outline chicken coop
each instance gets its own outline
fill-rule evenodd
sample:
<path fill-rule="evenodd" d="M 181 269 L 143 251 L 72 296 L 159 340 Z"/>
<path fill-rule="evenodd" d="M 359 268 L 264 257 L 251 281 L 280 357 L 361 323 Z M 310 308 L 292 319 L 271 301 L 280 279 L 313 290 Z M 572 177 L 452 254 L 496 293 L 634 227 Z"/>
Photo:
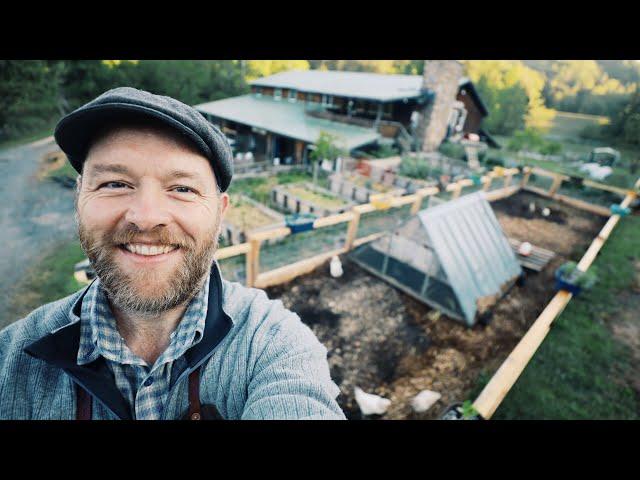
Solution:
<path fill-rule="evenodd" d="M 353 251 L 348 257 L 361 267 L 417 299 L 470 326 L 474 325 L 480 316 L 486 313 L 516 281 L 523 271 L 487 200 L 484 192 L 480 191 L 421 211 L 386 235 Z"/>

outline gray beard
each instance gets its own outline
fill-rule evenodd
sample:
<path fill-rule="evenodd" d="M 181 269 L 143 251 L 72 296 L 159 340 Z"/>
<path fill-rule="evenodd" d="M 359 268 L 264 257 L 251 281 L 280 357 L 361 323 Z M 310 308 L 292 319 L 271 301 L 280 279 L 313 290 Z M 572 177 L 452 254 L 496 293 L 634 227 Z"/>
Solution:
<path fill-rule="evenodd" d="M 82 248 L 87 255 L 94 270 L 112 305 L 131 315 L 151 317 L 185 304 L 191 300 L 203 286 L 206 277 L 210 272 L 218 245 L 218 233 L 220 221 L 218 221 L 210 241 L 199 247 L 178 242 L 184 258 L 168 279 L 163 282 L 167 286 L 152 296 L 139 296 L 136 286 L 144 281 L 157 284 L 160 279 L 153 274 L 144 277 L 132 278 L 118 267 L 114 257 L 117 244 L 130 243 L 127 238 L 133 239 L 139 232 L 136 227 L 115 235 L 108 235 L 102 239 L 93 238 L 80 222 L 78 222 L 78 232 Z M 177 243 L 168 239 L 166 232 L 160 232 L 160 243 L 168 244 Z"/>

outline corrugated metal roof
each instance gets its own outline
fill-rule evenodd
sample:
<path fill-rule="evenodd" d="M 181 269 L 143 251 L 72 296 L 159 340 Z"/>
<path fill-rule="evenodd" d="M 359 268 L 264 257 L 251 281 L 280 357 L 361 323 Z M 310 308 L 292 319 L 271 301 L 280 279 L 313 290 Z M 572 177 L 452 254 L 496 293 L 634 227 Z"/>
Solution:
<path fill-rule="evenodd" d="M 194 106 L 198 111 L 228 120 L 251 126 L 313 144 L 318 140 L 321 131 L 325 131 L 337 137 L 336 143 L 347 151 L 377 140 L 381 136 L 376 130 L 364 128 L 354 125 L 330 121 L 305 114 L 304 103 L 290 102 L 285 99 L 279 101 L 272 98 L 259 98 L 250 94 L 201 104 Z"/>
<path fill-rule="evenodd" d="M 476 192 L 422 211 L 418 215 L 450 284 L 457 297 L 468 324 L 472 324 L 477 310 L 477 299 L 492 295 L 499 295 L 504 284 L 521 273 L 521 268 L 483 192 Z"/>
<path fill-rule="evenodd" d="M 251 85 L 268 87 L 292 89 L 323 94 L 384 101 L 390 101 L 407 98 L 415 98 L 422 95 L 422 75 L 379 74 L 366 72 L 332 71 L 310 70 L 305 71 L 291 70 L 260 78 L 252 82 Z M 468 78 L 464 77 L 460 79 L 459 87 L 470 82 Z"/>

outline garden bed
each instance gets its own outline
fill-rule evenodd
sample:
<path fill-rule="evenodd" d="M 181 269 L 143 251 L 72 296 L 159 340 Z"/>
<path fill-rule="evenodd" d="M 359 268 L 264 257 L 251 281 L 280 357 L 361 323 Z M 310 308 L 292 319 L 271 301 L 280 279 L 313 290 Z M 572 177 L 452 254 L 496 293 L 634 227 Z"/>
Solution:
<path fill-rule="evenodd" d="M 223 226 L 224 238 L 227 244 L 231 245 L 246 242 L 246 234 L 252 232 L 273 228 L 284 223 L 284 216 L 253 200 L 243 195 L 232 195 L 230 199 L 230 205 L 224 219 Z"/>
<path fill-rule="evenodd" d="M 343 212 L 351 208 L 355 204 L 346 201 L 327 190 L 307 182 L 301 183 L 288 184 L 275 187 L 272 192 L 272 202 L 287 211 L 294 213 L 311 213 L 320 216 L 325 216 Z"/>
<path fill-rule="evenodd" d="M 398 188 L 393 185 L 393 178 L 395 175 L 389 172 L 385 182 L 377 182 L 370 178 L 359 174 L 344 174 L 338 173 L 332 174 L 329 178 L 329 188 L 334 194 L 339 195 L 343 198 L 355 201 L 361 203 L 369 203 L 371 195 L 382 194 L 388 194 L 394 196 L 403 195 L 407 191 L 403 188 Z"/>
<path fill-rule="evenodd" d="M 267 288 L 270 298 L 279 298 L 309 326 L 327 348 L 332 377 L 342 391 L 337 399 L 349 419 L 363 418 L 353 396 L 356 385 L 366 392 L 381 395 L 393 401 L 383 419 L 438 418 L 445 407 L 454 402 L 470 399 L 482 371 L 495 371 L 554 295 L 554 270 L 567 260 L 577 260 L 604 223 L 604 219 L 529 193 L 521 193 L 491 204 L 506 235 L 557 252 L 556 258 L 539 274 L 529 274 L 523 287 L 514 287 L 495 306 L 492 320 L 487 326 L 477 325 L 470 329 L 420 303 L 347 261 L 343 263 L 344 275 L 338 279 L 330 277 L 328 265 L 286 284 Z M 415 414 L 410 407 L 410 400 L 424 388 L 442 393 L 441 399 L 425 413 Z M 529 207 L 530 202 L 550 208 L 552 214 L 543 218 L 540 208 L 531 214 Z"/>

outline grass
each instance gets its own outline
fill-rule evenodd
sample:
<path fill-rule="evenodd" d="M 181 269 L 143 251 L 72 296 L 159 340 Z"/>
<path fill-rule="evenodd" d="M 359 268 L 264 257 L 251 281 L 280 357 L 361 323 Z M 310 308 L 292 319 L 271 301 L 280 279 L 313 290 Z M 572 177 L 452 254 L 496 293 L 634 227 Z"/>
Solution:
<path fill-rule="evenodd" d="M 60 243 L 46 252 L 43 258 L 27 271 L 17 288 L 7 312 L 9 323 L 24 316 L 36 308 L 42 305 L 64 297 L 81 289 L 83 285 L 77 282 L 73 276 L 75 264 L 87 257 L 77 241 Z"/>
<path fill-rule="evenodd" d="M 304 200 L 306 200 L 316 205 L 329 209 L 342 207 L 347 204 L 345 201 L 338 197 L 311 190 L 303 185 L 293 184 L 286 188 L 290 193 Z"/>
<path fill-rule="evenodd" d="M 630 370 L 631 354 L 627 347 L 614 338 L 604 320 L 614 320 L 625 307 L 619 295 L 632 287 L 635 275 L 634 264 L 640 261 L 640 216 L 622 218 L 594 264 L 598 270 L 599 278 L 594 288 L 571 300 L 563 313 L 554 323 L 547 337 L 521 376 L 495 413 L 493 419 L 640 419 L 640 400 L 625 378 Z M 471 397 L 475 398 L 490 378 L 490 372 L 483 372 Z"/>
<path fill-rule="evenodd" d="M 272 189 L 278 185 L 299 182 L 310 181 L 312 178 L 310 174 L 302 172 L 284 172 L 274 176 L 249 178 L 233 180 L 229 189 L 229 194 L 243 194 L 265 205 L 269 204 Z"/>
<path fill-rule="evenodd" d="M 547 136 L 555 139 L 574 138 L 578 138 L 580 134 L 587 126 L 596 125 L 602 126 L 609 123 L 608 117 L 573 113 L 557 111 L 555 116 L 551 122 L 551 126 Z"/>

